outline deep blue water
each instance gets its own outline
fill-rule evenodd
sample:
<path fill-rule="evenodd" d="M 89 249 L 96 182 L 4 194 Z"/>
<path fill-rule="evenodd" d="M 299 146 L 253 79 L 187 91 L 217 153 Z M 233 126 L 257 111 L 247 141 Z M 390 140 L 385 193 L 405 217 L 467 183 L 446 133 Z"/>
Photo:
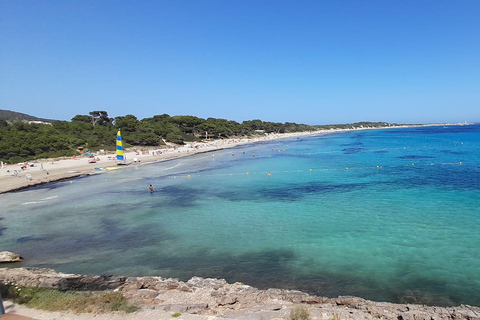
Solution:
<path fill-rule="evenodd" d="M 261 143 L 215 152 L 215 157 L 208 153 L 166 162 L 118 170 L 95 176 L 56 183 L 19 192 L 0 195 L 0 244 L 2 249 L 21 253 L 28 260 L 19 265 L 49 267 L 65 272 L 128 275 L 157 275 L 188 280 L 192 275 L 223 278 L 231 282 L 239 281 L 261 288 L 273 287 L 297 289 L 325 296 L 352 295 L 378 300 L 446 305 L 467 304 L 480 305 L 480 125 L 467 126 L 431 127 L 346 132 Z M 148 184 L 153 184 L 156 193 L 148 193 Z"/>

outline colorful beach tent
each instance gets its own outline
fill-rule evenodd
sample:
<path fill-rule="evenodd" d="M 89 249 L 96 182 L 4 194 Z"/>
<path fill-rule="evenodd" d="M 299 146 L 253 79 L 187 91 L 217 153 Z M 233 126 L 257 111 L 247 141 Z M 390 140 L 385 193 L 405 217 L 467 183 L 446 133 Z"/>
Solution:
<path fill-rule="evenodd" d="M 121 133 L 119 129 L 117 133 L 116 150 L 116 157 L 117 161 L 124 161 L 123 148 L 121 136 Z"/>

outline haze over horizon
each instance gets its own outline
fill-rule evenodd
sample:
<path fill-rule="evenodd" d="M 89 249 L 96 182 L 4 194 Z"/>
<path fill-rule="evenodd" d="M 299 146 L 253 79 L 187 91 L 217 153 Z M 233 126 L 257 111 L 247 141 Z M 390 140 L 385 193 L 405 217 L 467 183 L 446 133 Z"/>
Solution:
<path fill-rule="evenodd" d="M 29 114 L 37 117 L 64 120 L 95 110 L 106 110 L 111 117 L 132 114 L 140 119 L 160 114 L 223 118 L 240 122 L 253 119 L 268 121 L 313 124 L 347 123 L 363 121 L 379 121 L 403 123 L 462 122 L 480 122 L 480 49 L 480 2 L 472 0 L 448 1 L 323 1 L 156 1 L 47 1 L 0 1 L 0 108 Z"/>

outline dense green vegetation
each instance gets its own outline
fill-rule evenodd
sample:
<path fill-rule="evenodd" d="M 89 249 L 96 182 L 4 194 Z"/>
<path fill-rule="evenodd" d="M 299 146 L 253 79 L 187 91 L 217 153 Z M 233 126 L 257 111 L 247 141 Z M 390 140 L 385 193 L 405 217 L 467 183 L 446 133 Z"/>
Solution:
<path fill-rule="evenodd" d="M 321 129 L 346 128 L 365 126 L 376 127 L 389 126 L 385 123 L 361 123 L 341 125 L 312 126 L 293 123 L 279 123 L 256 120 L 245 121 L 240 123 L 223 119 L 212 118 L 204 119 L 193 116 L 170 116 L 165 114 L 139 120 L 133 115 L 127 115 L 109 119 L 107 111 L 93 111 L 88 115 L 75 115 L 71 121 L 58 121 L 48 124 L 29 123 L 25 121 L 12 121 L 0 120 L 0 160 L 6 162 L 18 162 L 40 158 L 71 156 L 77 153 L 78 147 L 95 151 L 100 149 L 115 150 L 115 138 L 117 130 L 121 129 L 124 147 L 137 146 L 160 146 L 168 142 L 179 144 L 207 139 L 218 139 L 245 136 L 260 135 L 272 133 L 286 133 L 304 131 L 312 131 Z"/>

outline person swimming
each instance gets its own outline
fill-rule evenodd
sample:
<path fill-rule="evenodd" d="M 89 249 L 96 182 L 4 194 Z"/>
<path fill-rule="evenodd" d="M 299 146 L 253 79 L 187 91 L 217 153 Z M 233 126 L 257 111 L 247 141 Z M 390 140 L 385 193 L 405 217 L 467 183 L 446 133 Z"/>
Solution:
<path fill-rule="evenodd" d="M 153 186 L 151 185 L 150 184 L 149 189 L 150 193 L 153 193 Z"/>

